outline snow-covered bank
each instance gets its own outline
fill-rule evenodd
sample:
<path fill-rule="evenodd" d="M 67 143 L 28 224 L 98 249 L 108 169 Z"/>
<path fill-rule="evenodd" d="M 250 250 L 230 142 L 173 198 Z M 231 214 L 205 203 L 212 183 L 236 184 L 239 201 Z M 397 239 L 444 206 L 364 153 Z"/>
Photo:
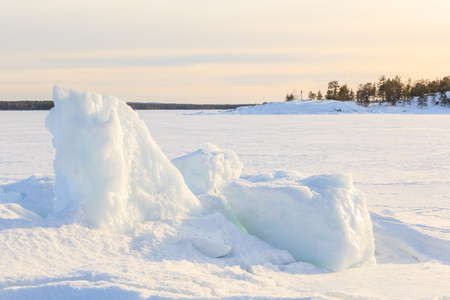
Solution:
<path fill-rule="evenodd" d="M 413 99 L 410 104 L 404 104 L 400 103 L 395 107 L 384 104 L 374 104 L 367 106 L 362 106 L 352 101 L 344 101 L 324 100 L 320 101 L 298 100 L 279 102 L 272 102 L 260 105 L 253 106 L 239 107 L 233 110 L 223 111 L 219 113 L 230 114 L 259 115 L 262 114 L 338 114 L 342 113 L 349 114 L 356 114 L 354 113 L 366 114 L 450 114 L 450 108 L 437 105 L 432 103 L 432 97 L 428 97 L 426 105 L 422 107 L 418 107 L 417 98 Z M 450 92 L 446 94 L 450 97 Z M 440 101 L 438 96 L 436 101 Z"/>
<path fill-rule="evenodd" d="M 229 222 L 219 210 L 203 217 L 190 217 L 144 223 L 131 233 L 120 234 L 73 224 L 60 224 L 55 217 L 31 219 L 11 205 L 4 206 L 16 214 L 0 221 L 0 250 L 3 254 L 0 263 L 0 299 L 81 299 L 119 298 L 138 299 L 150 297 L 288 297 L 292 298 L 313 297 L 321 299 L 362 298 L 440 298 L 450 294 L 447 280 L 449 273 L 449 240 L 448 173 L 449 159 L 446 155 L 450 140 L 444 130 L 447 119 L 443 116 L 300 116 L 186 116 L 176 112 L 145 112 L 138 113 L 150 129 L 153 137 L 171 159 L 191 153 L 207 140 L 234 151 L 244 166 L 240 178 L 246 182 L 267 183 L 289 177 L 306 178 L 296 171 L 269 171 L 278 168 L 298 170 L 307 176 L 329 172 L 353 173 L 355 187 L 365 192 L 373 224 L 377 265 L 358 267 L 335 273 L 304 262 L 286 263 L 286 252 L 278 251 L 278 261 L 272 255 L 275 249 L 240 231 L 228 231 Z M 36 134 L 43 123 L 36 123 L 31 131 L 16 121 L 29 119 L 29 115 L 13 114 L 12 120 L 8 115 L 1 115 L 0 121 L 4 129 L 0 136 L 5 143 L 0 150 L 2 162 L 15 168 L 1 166 L 3 183 L 13 182 L 11 178 L 26 178 L 33 166 L 45 165 L 54 155 L 46 152 L 47 135 Z M 45 193 L 45 186 L 53 182 L 46 169 L 35 167 L 47 177 L 34 177 L 26 181 L 0 186 L 11 199 L 19 200 L 37 193 Z M 219 167 L 223 162 L 220 149 L 202 148 L 215 153 L 205 160 L 217 171 L 205 187 L 221 186 L 223 178 L 234 177 L 225 167 L 221 173 Z M 21 151 L 35 152 L 34 161 Z M 228 251 L 234 256 L 214 258 Z M 215 204 L 212 197 L 202 202 Z"/>

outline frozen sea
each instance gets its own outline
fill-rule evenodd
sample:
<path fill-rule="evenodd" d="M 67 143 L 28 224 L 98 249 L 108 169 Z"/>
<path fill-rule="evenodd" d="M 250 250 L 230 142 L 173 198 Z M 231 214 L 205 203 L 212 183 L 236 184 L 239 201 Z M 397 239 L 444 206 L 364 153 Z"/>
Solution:
<path fill-rule="evenodd" d="M 187 261 L 156 261 L 143 265 L 133 260 L 107 264 L 107 259 L 95 261 L 81 260 L 75 255 L 73 264 L 57 257 L 50 271 L 17 255 L 30 255 L 43 249 L 31 249 L 27 253 L 8 255 L 9 246 L 3 243 L 0 259 L 17 260 L 0 263 L 0 299 L 105 299 L 138 299 L 150 297 L 188 298 L 233 297 L 278 297 L 332 299 L 385 298 L 442 299 L 450 296 L 450 121 L 449 115 L 359 114 L 286 115 L 193 115 L 185 111 L 139 111 L 139 116 L 147 125 L 153 138 L 169 159 L 193 152 L 207 142 L 235 152 L 244 166 L 242 178 L 272 170 L 296 170 L 306 176 L 321 174 L 342 173 L 352 174 L 355 187 L 365 193 L 374 231 L 377 265 L 354 268 L 339 272 L 331 272 L 299 266 L 291 266 L 281 270 L 271 266 L 260 265 L 249 268 L 223 267 L 205 262 Z M 34 112 L 0 111 L 0 186 L 20 181 L 36 174 L 52 177 L 55 153 L 51 141 L 51 135 L 45 128 L 44 122 L 48 112 Z M 117 242 L 110 251 L 121 254 L 120 245 L 126 243 L 126 237 L 115 238 L 109 235 L 104 238 L 106 243 Z M 99 236 L 86 229 L 79 229 L 86 235 Z"/>

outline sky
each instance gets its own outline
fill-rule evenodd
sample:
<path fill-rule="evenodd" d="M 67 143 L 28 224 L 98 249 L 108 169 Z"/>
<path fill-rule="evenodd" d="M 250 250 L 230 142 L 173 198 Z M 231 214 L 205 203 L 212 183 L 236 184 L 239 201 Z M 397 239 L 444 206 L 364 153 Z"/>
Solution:
<path fill-rule="evenodd" d="M 325 93 L 329 81 L 336 80 L 354 89 L 361 83 L 374 82 L 382 75 L 389 77 L 401 76 L 403 80 L 433 79 L 450 76 L 450 0 L 339 0 L 166 0 L 162 1 L 142 0 L 76 0 L 0 0 L 0 100 L 50 100 L 54 84 L 67 87 L 113 95 L 126 101 L 181 103 L 258 103 L 284 100 L 287 93 L 302 94 L 305 99 L 309 91 Z"/>

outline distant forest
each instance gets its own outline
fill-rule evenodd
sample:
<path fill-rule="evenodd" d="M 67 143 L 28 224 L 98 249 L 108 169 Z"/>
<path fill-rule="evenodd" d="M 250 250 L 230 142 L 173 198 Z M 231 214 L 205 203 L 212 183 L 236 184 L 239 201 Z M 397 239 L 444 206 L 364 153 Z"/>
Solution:
<path fill-rule="evenodd" d="M 384 75 L 379 78 L 377 82 L 369 82 L 364 84 L 360 84 L 356 92 L 345 84 L 340 86 L 338 81 L 333 81 L 329 82 L 327 91 L 324 96 L 319 90 L 317 93 L 310 91 L 308 95 L 308 100 L 323 100 L 356 101 L 361 105 L 367 106 L 371 103 L 387 104 L 395 107 L 399 103 L 411 105 L 411 100 L 416 97 L 418 106 L 421 107 L 428 105 L 428 97 L 431 97 L 433 105 L 438 105 L 450 107 L 450 99 L 446 93 L 450 91 L 450 75 L 441 79 L 438 78 L 432 81 L 425 79 L 418 80 L 414 82 L 410 79 L 403 83 L 398 75 L 393 78 L 386 78 Z M 296 100 L 300 97 L 291 93 L 286 95 L 286 101 Z"/>
<path fill-rule="evenodd" d="M 234 109 L 241 106 L 250 106 L 255 104 L 187 104 L 165 103 L 147 103 L 131 102 L 127 102 L 128 105 L 135 110 L 204 110 L 227 109 Z M 54 105 L 53 101 L 0 101 L 0 110 L 50 110 Z"/>
<path fill-rule="evenodd" d="M 0 110 L 50 110 L 54 105 L 53 101 L 0 101 Z"/>

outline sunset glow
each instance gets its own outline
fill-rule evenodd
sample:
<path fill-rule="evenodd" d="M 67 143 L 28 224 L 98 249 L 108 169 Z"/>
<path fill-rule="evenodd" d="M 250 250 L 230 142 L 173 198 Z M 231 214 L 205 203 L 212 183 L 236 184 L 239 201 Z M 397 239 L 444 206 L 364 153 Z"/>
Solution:
<path fill-rule="evenodd" d="M 355 89 L 361 83 L 376 81 L 380 75 L 392 76 L 399 75 L 405 80 L 432 79 L 450 76 L 450 41 L 447 37 L 450 30 L 449 16 L 450 2 L 445 0 L 417 1 L 333 1 L 329 0 L 309 1 L 286 0 L 282 1 L 212 1 L 208 0 L 174 1 L 65 1 L 45 0 L 37 2 L 29 0 L 7 1 L 0 3 L 0 100 L 49 100 L 52 86 L 56 84 L 114 95 L 128 101 L 157 102 L 222 103 L 261 103 L 265 101 L 283 101 L 285 94 L 295 91 L 326 91 L 328 81 L 337 80 Z"/>

